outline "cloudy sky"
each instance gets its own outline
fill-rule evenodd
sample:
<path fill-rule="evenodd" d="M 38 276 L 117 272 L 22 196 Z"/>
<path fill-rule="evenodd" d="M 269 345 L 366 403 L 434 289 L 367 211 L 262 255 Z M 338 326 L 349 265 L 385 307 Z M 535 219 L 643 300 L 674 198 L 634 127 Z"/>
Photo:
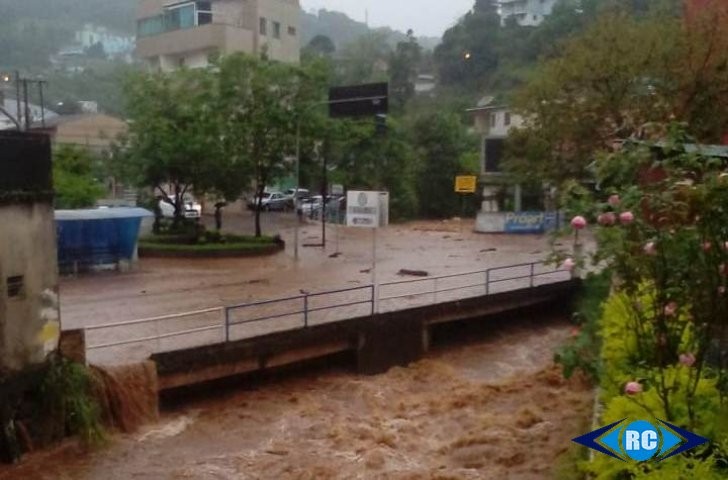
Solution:
<path fill-rule="evenodd" d="M 475 0 L 300 0 L 303 8 L 307 11 L 312 9 L 317 10 L 321 8 L 343 12 L 354 19 L 360 21 L 365 21 L 365 13 L 368 9 L 370 26 L 388 26 L 404 32 L 411 27 L 418 36 L 439 36 L 461 16 L 473 6 Z"/>

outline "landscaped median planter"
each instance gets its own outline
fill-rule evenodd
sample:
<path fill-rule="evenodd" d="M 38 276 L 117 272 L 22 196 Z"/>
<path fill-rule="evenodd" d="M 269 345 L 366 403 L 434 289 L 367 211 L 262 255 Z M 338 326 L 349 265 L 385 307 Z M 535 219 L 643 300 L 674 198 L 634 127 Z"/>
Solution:
<path fill-rule="evenodd" d="M 165 235 L 142 238 L 139 243 L 139 257 L 191 258 L 219 258 L 260 256 L 273 255 L 285 249 L 285 242 L 278 237 L 250 237 L 227 235 L 223 235 L 213 241 L 208 239 L 194 241 L 179 236 Z"/>

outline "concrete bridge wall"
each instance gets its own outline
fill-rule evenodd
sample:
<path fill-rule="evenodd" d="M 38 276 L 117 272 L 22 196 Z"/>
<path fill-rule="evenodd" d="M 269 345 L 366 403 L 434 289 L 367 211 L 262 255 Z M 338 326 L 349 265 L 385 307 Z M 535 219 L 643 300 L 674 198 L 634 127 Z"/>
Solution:
<path fill-rule="evenodd" d="M 487 322 L 494 317 L 537 306 L 570 311 L 571 301 L 580 286 L 579 279 L 520 290 L 369 316 L 227 343 L 156 354 L 151 357 L 157 364 L 160 390 L 167 390 L 316 359 L 343 352 L 355 353 L 358 372 L 365 374 L 383 373 L 393 366 L 403 366 L 418 360 L 426 353 L 430 345 L 430 331 L 433 325 L 463 321 Z"/>

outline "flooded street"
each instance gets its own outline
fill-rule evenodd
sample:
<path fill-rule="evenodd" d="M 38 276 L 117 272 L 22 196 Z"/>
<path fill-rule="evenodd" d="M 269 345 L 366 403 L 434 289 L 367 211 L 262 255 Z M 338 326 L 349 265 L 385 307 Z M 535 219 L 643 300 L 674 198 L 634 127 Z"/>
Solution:
<path fill-rule="evenodd" d="M 287 242 L 286 251 L 272 257 L 219 259 L 141 259 L 138 269 L 129 273 L 84 274 L 77 278 L 67 277 L 61 281 L 61 305 L 63 329 L 70 329 L 245 302 L 297 295 L 301 289 L 319 291 L 371 284 L 372 248 L 372 234 L 369 230 L 329 226 L 327 249 L 301 247 L 301 258 L 298 264 L 293 259 L 293 229 L 284 224 L 275 227 Z M 397 274 L 401 269 L 425 270 L 432 275 L 450 274 L 543 260 L 549 252 L 548 238 L 544 236 L 484 235 L 472 232 L 473 220 L 463 222 L 462 230 L 459 222 L 412 222 L 381 229 L 378 234 L 378 278 L 379 282 L 401 279 Z M 301 229 L 301 243 L 320 241 L 320 225 L 312 224 Z M 244 233 L 252 220 L 246 216 L 229 221 L 227 228 L 236 233 Z"/>
<path fill-rule="evenodd" d="M 238 388 L 208 392 L 207 398 L 187 401 L 165 412 L 159 423 L 132 435 L 114 435 L 110 445 L 92 453 L 83 453 L 72 442 L 52 451 L 27 456 L 21 465 L 12 468 L 0 467 L 1 480 L 29 479 L 108 480 L 137 479 L 220 479 L 544 479 L 553 478 L 561 455 L 572 447 L 569 440 L 588 429 L 592 399 L 590 387 L 578 381 L 565 382 L 552 362 L 553 350 L 570 335 L 571 327 L 563 318 L 547 318 L 538 320 L 510 319 L 488 327 L 487 333 L 445 332 L 436 338 L 436 349 L 425 359 L 406 368 L 396 368 L 381 376 L 359 377 L 340 365 L 258 382 L 242 381 Z"/>

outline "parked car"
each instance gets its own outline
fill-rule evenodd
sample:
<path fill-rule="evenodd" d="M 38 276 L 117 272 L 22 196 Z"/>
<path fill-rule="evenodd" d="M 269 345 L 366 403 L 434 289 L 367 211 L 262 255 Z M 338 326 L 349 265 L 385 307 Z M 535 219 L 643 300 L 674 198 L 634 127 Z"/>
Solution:
<path fill-rule="evenodd" d="M 265 192 L 258 206 L 259 199 L 256 197 L 248 201 L 247 206 L 249 210 L 256 210 L 257 207 L 264 211 L 284 211 L 292 208 L 292 201 L 281 192 Z"/>
<path fill-rule="evenodd" d="M 317 215 L 319 210 L 321 210 L 323 204 L 323 200 L 322 196 L 318 195 L 307 198 L 302 201 L 301 206 L 302 214 L 305 216 L 313 217 Z"/>
<path fill-rule="evenodd" d="M 284 192 L 285 196 L 295 202 L 295 199 L 298 198 L 298 200 L 304 200 L 310 196 L 310 191 L 306 189 L 297 189 L 293 188 L 287 190 Z"/>
<path fill-rule="evenodd" d="M 186 218 L 197 219 L 201 217 L 202 211 L 202 206 L 192 197 L 188 195 L 183 197 L 183 216 Z M 164 218 L 174 218 L 175 209 L 173 205 L 169 203 L 166 199 L 160 197 L 159 202 L 159 206 L 161 213 Z"/>

